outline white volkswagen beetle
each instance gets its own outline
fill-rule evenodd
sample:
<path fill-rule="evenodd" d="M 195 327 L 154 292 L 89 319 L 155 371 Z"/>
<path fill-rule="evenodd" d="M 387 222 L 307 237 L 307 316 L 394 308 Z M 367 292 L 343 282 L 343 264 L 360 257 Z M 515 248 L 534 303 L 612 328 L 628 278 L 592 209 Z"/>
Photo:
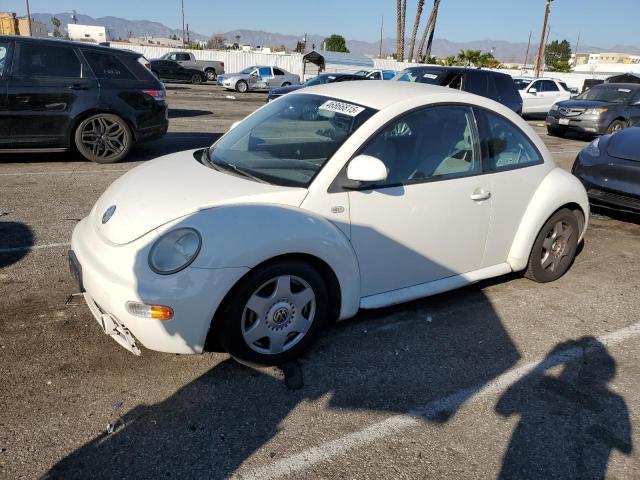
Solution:
<path fill-rule="evenodd" d="M 137 167 L 114 182 L 75 229 L 68 259 L 88 305 L 106 333 L 134 353 L 140 353 L 138 345 L 165 352 L 198 353 L 218 344 L 237 358 L 274 365 L 300 354 L 328 321 L 353 317 L 359 310 L 383 307 L 457 288 L 480 280 L 522 270 L 532 279 L 543 283 L 559 278 L 570 266 L 587 226 L 589 207 L 585 190 L 576 178 L 556 166 L 542 141 L 518 115 L 491 100 L 445 88 L 399 82 L 345 82 L 309 88 L 283 97 L 260 108 L 207 149 L 173 154 Z"/>

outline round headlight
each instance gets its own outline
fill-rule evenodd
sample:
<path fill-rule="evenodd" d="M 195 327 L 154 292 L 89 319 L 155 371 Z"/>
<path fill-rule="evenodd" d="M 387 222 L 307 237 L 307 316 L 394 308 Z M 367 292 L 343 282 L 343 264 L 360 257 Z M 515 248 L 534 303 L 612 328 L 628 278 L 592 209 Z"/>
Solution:
<path fill-rule="evenodd" d="M 151 269 L 158 274 L 170 274 L 175 273 L 185 268 L 193 262 L 200 251 L 201 245 L 201 239 L 200 235 L 196 230 L 189 228 L 180 228 L 167 233 L 157 240 L 150 250 L 149 257 L 149 264 Z"/>

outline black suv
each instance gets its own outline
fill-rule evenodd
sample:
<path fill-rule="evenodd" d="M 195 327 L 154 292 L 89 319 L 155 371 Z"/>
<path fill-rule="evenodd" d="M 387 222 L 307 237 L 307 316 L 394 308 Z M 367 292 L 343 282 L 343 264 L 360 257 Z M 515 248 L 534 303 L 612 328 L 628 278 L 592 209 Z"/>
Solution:
<path fill-rule="evenodd" d="M 124 159 L 134 143 L 163 137 L 168 127 L 166 96 L 164 86 L 150 71 L 148 63 L 141 54 L 89 44 L 57 40 L 10 36 L 0 36 L 0 152 L 37 151 L 62 151 L 75 148 L 87 159 L 100 163 L 112 163 Z"/>
<path fill-rule="evenodd" d="M 430 84 L 458 89 L 494 100 L 506 106 L 517 113 L 522 115 L 522 98 L 511 76 L 495 71 L 461 67 L 427 66 L 409 67 L 399 73 L 395 80 Z"/>

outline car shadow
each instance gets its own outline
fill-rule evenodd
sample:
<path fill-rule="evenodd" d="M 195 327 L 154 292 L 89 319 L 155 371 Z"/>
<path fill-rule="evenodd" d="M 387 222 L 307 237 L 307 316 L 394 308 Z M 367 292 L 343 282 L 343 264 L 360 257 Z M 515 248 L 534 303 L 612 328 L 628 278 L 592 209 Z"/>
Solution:
<path fill-rule="evenodd" d="M 169 109 L 168 114 L 170 119 L 173 118 L 187 118 L 208 115 L 213 114 L 213 112 L 208 110 L 188 109 Z"/>
<path fill-rule="evenodd" d="M 607 217 L 618 221 L 626 223 L 630 223 L 640 225 L 640 213 L 628 212 L 630 211 L 617 210 L 613 208 L 609 208 L 601 206 L 591 205 L 591 213 L 595 215 Z"/>
<path fill-rule="evenodd" d="M 203 148 L 210 146 L 222 136 L 222 133 L 181 132 L 169 132 L 161 139 L 136 145 L 125 160 L 125 162 L 147 161 L 165 155 L 182 151 Z"/>
<path fill-rule="evenodd" d="M 3 268 L 19 261 L 28 255 L 30 249 L 34 244 L 34 236 L 30 227 L 20 222 L 4 221 L 0 221 L 0 268 Z"/>
<path fill-rule="evenodd" d="M 576 340 L 561 343 L 549 352 L 548 356 L 526 376 L 512 385 L 499 400 L 495 408 L 498 414 L 504 416 L 518 415 L 519 420 L 503 459 L 500 479 L 538 478 L 543 479 L 601 479 L 606 477 L 608 461 L 614 449 L 628 456 L 632 451 L 631 427 L 628 409 L 622 396 L 612 391 L 607 385 L 616 375 L 616 362 L 603 344 L 590 336 Z M 571 353 L 586 352 L 577 359 Z M 554 368 L 560 369 L 559 373 L 552 373 Z"/>

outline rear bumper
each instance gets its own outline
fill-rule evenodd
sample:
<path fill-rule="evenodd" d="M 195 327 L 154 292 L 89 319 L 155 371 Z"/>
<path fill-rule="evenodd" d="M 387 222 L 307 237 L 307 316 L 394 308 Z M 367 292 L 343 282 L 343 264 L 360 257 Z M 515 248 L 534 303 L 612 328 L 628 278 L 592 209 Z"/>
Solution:
<path fill-rule="evenodd" d="M 87 217 L 75 228 L 72 238 L 72 252 L 77 257 L 86 303 L 104 332 L 129 351 L 139 354 L 138 343 L 151 350 L 174 353 L 201 353 L 215 312 L 227 293 L 248 270 L 247 268 L 232 268 L 208 269 L 191 267 L 172 275 L 159 275 L 152 272 L 147 264 L 148 251 L 158 236 L 154 231 L 126 245 L 112 245 L 101 238 Z M 164 321 L 134 316 L 127 309 L 125 304 L 130 301 L 152 305 L 170 306 L 175 311 L 172 320 Z"/>

